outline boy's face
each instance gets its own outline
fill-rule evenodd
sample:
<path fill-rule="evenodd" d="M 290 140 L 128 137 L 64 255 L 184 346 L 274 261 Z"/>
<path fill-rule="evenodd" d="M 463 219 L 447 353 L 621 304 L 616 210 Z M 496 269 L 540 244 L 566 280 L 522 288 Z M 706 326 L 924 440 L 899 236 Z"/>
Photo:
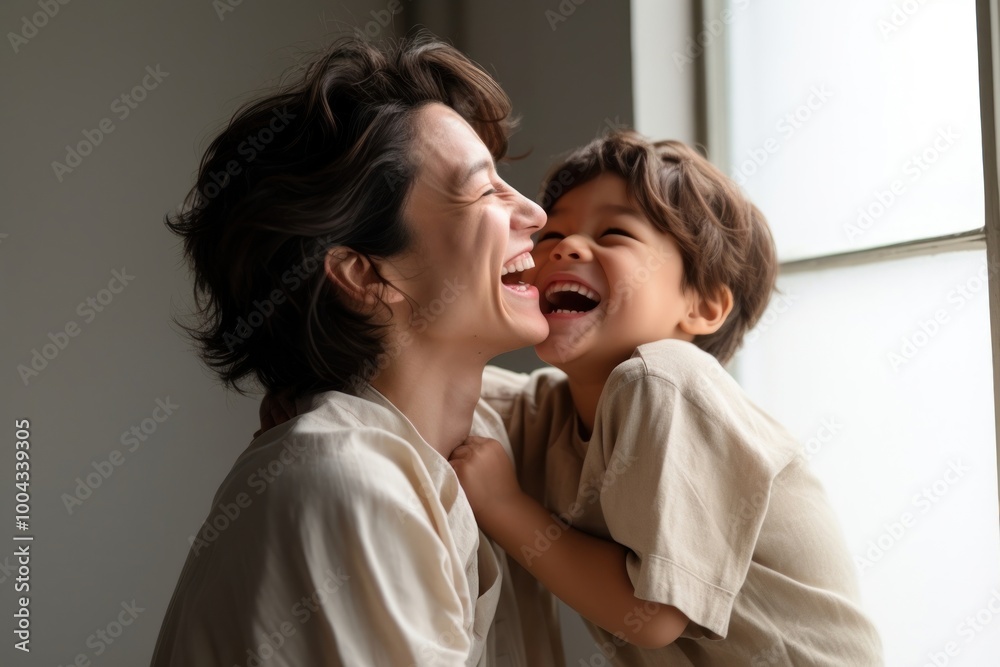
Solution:
<path fill-rule="evenodd" d="M 536 266 L 522 277 L 538 286 L 540 307 L 549 325 L 549 337 L 534 348 L 541 359 L 573 375 L 602 382 L 615 366 L 629 358 L 638 345 L 670 337 L 691 341 L 695 337 L 684 329 L 693 306 L 692 291 L 682 289 L 683 261 L 673 235 L 657 230 L 628 197 L 625 180 L 614 174 L 603 174 L 563 195 L 553 208 L 544 227 L 538 233 L 532 254 Z"/>

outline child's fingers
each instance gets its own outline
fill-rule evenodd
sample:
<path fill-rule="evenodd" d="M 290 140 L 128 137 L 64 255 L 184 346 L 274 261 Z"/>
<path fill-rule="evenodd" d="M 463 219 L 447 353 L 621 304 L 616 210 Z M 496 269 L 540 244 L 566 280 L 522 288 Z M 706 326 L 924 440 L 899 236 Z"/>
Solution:
<path fill-rule="evenodd" d="M 477 447 L 484 447 L 491 446 L 493 442 L 499 447 L 499 443 L 494 439 L 480 436 L 471 435 L 467 437 L 462 446 Z"/>
<path fill-rule="evenodd" d="M 261 400 L 259 408 L 259 416 L 261 428 L 259 432 L 266 431 L 276 425 L 272 413 L 273 410 L 274 396 L 268 391 Z"/>
<path fill-rule="evenodd" d="M 278 407 L 285 418 L 280 421 L 286 421 L 296 416 L 297 410 L 294 398 L 290 391 L 288 392 L 283 392 L 277 396 Z"/>
<path fill-rule="evenodd" d="M 449 457 L 449 461 L 463 460 L 468 458 L 471 454 L 471 450 L 468 446 L 463 444 L 464 445 L 460 445 L 453 450 Z"/>
<path fill-rule="evenodd" d="M 254 437 L 296 416 L 296 408 L 294 400 L 290 392 L 285 391 L 277 393 L 267 392 L 261 401 L 259 408 L 259 416 L 261 428 Z"/>

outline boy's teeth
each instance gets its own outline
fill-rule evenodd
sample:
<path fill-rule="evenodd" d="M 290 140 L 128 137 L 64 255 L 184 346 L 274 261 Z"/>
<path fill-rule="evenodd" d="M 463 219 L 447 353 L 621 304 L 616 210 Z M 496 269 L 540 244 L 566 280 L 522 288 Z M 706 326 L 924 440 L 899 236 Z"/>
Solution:
<path fill-rule="evenodd" d="M 533 259 L 529 253 L 524 253 L 512 260 L 502 268 L 500 276 L 508 275 L 508 273 L 521 272 L 534 267 Z"/>
<path fill-rule="evenodd" d="M 547 298 L 558 292 L 570 291 L 579 293 L 592 300 L 599 303 L 601 299 L 599 295 L 595 292 L 578 283 L 566 282 L 559 282 L 551 284 L 545 292 L 545 297 Z"/>

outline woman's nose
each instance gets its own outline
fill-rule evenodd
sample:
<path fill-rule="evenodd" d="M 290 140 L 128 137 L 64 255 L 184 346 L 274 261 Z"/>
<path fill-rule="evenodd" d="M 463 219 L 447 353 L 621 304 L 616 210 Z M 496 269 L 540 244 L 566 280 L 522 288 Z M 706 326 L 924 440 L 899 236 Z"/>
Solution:
<path fill-rule="evenodd" d="M 546 222 L 546 215 L 543 209 L 536 203 L 518 192 L 518 204 L 511 218 L 511 227 L 518 230 L 528 230 L 529 234 L 542 228 Z"/>

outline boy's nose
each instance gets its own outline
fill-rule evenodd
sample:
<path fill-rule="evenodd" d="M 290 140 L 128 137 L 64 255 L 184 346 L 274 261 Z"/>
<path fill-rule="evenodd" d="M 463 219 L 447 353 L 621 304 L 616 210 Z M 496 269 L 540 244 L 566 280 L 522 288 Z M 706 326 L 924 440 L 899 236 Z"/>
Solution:
<path fill-rule="evenodd" d="M 566 259 L 579 260 L 583 261 L 591 259 L 591 254 L 588 246 L 580 235 L 575 234 L 564 238 L 552 248 L 550 258 L 555 261 Z"/>

